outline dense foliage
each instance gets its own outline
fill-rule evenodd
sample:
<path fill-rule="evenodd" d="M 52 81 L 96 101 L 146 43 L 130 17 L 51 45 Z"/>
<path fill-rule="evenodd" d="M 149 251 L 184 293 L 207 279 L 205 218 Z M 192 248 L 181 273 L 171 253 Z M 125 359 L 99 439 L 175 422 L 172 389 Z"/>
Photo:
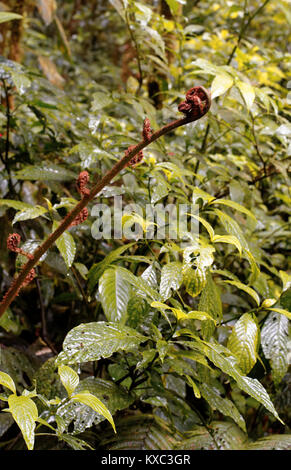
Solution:
<path fill-rule="evenodd" d="M 0 445 L 2 449 L 290 449 L 291 355 L 289 323 L 291 312 L 289 168 L 291 152 L 290 97 L 288 75 L 291 59 L 288 47 L 291 20 L 289 0 L 216 1 L 156 0 L 70 0 L 61 3 L 54 0 L 0 1 L 0 62 L 1 96 L 0 119 L 0 280 L 2 299 L 24 264 L 59 225 L 66 215 L 125 153 L 161 127 L 182 116 L 177 109 L 190 88 L 200 85 L 211 91 L 212 106 L 205 116 L 195 122 L 182 125 L 149 145 L 87 204 L 87 209 L 43 254 L 0 319 Z M 167 230 L 186 207 L 186 225 L 179 224 L 174 238 Z M 121 237 L 105 230 L 104 223 L 120 221 Z M 159 215 L 157 219 L 148 219 L 148 207 Z M 163 228 L 166 235 L 157 236 Z"/>

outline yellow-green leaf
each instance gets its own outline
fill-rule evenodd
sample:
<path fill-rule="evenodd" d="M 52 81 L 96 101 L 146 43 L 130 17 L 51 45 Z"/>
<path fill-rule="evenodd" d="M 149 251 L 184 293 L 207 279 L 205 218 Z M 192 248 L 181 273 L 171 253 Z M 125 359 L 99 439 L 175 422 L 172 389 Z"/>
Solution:
<path fill-rule="evenodd" d="M 21 211 L 16 214 L 11 224 L 15 224 L 16 222 L 33 219 L 43 215 L 47 212 L 48 212 L 46 208 L 45 208 L 41 206 L 37 205 L 34 207 L 29 208 Z"/>
<path fill-rule="evenodd" d="M 198 266 L 195 270 L 191 267 L 187 267 L 183 269 L 183 282 L 185 286 L 186 292 L 193 297 L 194 297 L 198 296 L 206 284 L 206 273 L 204 269 L 199 267 Z"/>
<path fill-rule="evenodd" d="M 69 398 L 71 398 L 71 396 L 74 391 L 78 385 L 79 381 L 79 377 L 77 373 L 70 367 L 65 365 L 61 365 L 58 367 L 58 371 L 60 378 L 60 379 L 66 390 L 68 394 Z"/>
<path fill-rule="evenodd" d="M 210 239 L 212 242 L 215 235 L 214 231 L 212 227 L 206 220 L 199 216 L 193 214 L 189 214 L 189 215 L 197 220 L 204 226 L 208 233 L 210 237 Z"/>
<path fill-rule="evenodd" d="M 13 20 L 18 20 L 24 18 L 20 15 L 15 13 L 3 11 L 1 11 L 0 14 L 0 23 L 7 22 Z"/>
<path fill-rule="evenodd" d="M 225 93 L 233 84 L 233 80 L 231 76 L 226 73 L 217 74 L 213 81 L 211 87 L 211 95 L 212 99 L 213 99 Z"/>
<path fill-rule="evenodd" d="M 197 385 L 189 375 L 186 375 L 186 377 L 189 383 L 193 390 L 195 397 L 199 399 L 200 397 L 201 399 L 201 394 L 199 389 Z"/>
<path fill-rule="evenodd" d="M 212 241 L 215 243 L 224 243 L 233 244 L 238 250 L 240 254 L 242 253 L 242 249 L 241 245 L 239 241 L 235 236 L 229 235 L 219 236 L 221 235 L 215 235 Z"/>
<path fill-rule="evenodd" d="M 3 372 L 0 371 L 0 385 L 1 385 L 9 389 L 14 393 L 16 393 L 16 388 L 14 382 L 10 376 L 7 373 Z"/>
<path fill-rule="evenodd" d="M 35 422 L 38 418 L 38 412 L 37 408 L 35 404 L 30 397 L 22 396 L 11 395 L 8 399 L 9 408 L 8 410 L 12 415 L 14 419 L 19 427 L 21 431 L 28 449 L 28 450 L 32 450 L 34 446 L 34 438 Z"/>
<path fill-rule="evenodd" d="M 68 268 L 72 266 L 76 252 L 76 246 L 74 240 L 72 236 L 69 232 L 64 232 L 56 241 L 57 248 L 58 248 Z M 58 223 L 54 222 L 53 226 L 53 230 L 57 229 Z"/>
<path fill-rule="evenodd" d="M 287 310 L 280 308 L 268 307 L 270 308 L 266 308 L 266 310 L 274 311 L 283 315 L 284 315 L 291 320 L 291 312 L 290 312 Z"/>
<path fill-rule="evenodd" d="M 260 299 L 257 293 L 251 288 L 240 282 L 236 281 L 224 280 L 223 282 L 233 285 L 249 294 L 256 302 L 258 306 L 260 303 Z"/>
<path fill-rule="evenodd" d="M 256 217 L 246 208 L 240 204 L 234 201 L 229 200 L 225 199 L 215 199 L 209 203 L 209 205 L 216 204 L 220 204 L 228 206 L 238 211 L 243 213 L 252 218 L 256 221 Z"/>
<path fill-rule="evenodd" d="M 227 346 L 230 351 L 237 357 L 239 366 L 243 373 L 243 374 L 247 374 L 253 367 L 256 362 L 257 358 L 258 336 L 258 327 L 256 322 L 250 314 L 246 313 L 240 317 L 234 326 L 231 334 L 229 337 Z"/>
<path fill-rule="evenodd" d="M 236 85 L 239 89 L 243 97 L 245 102 L 248 109 L 250 109 L 255 99 L 255 92 L 253 86 L 250 84 L 239 80 L 239 81 L 236 82 Z"/>
<path fill-rule="evenodd" d="M 98 413 L 105 417 L 110 423 L 114 429 L 114 433 L 116 430 L 112 415 L 111 414 L 107 407 L 96 397 L 90 393 L 85 391 L 74 395 L 72 396 L 71 400 L 79 402 L 84 404 L 88 406 Z"/>

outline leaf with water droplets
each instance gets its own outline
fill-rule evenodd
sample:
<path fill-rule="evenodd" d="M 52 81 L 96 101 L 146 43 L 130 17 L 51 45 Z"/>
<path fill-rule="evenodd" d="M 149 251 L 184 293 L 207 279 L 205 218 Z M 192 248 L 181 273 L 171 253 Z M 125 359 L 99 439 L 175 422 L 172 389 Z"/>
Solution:
<path fill-rule="evenodd" d="M 106 358 L 111 356 L 114 352 L 122 350 L 128 351 L 134 349 L 142 342 L 148 339 L 131 328 L 112 322 L 108 323 L 100 321 L 101 322 L 93 322 L 85 324 L 81 324 L 70 331 L 65 338 L 63 345 L 63 350 L 59 355 L 57 359 L 57 364 L 73 364 L 81 362 L 95 361 L 100 359 L 101 357 Z"/>

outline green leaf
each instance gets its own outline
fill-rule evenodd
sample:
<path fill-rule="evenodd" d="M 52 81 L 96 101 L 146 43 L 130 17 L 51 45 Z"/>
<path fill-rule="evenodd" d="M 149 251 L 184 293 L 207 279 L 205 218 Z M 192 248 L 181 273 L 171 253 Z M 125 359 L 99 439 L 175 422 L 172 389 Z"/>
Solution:
<path fill-rule="evenodd" d="M 155 172 L 154 177 L 155 178 L 151 178 L 150 182 L 151 192 L 151 204 L 154 204 L 166 196 L 167 196 L 169 192 L 169 188 L 167 183 L 163 177 L 157 172 Z"/>
<path fill-rule="evenodd" d="M 206 277 L 206 284 L 203 290 L 200 297 L 198 309 L 206 312 L 214 319 L 214 323 L 210 321 L 204 322 L 201 326 L 201 331 L 204 339 L 209 340 L 213 333 L 215 329 L 215 322 L 222 318 L 222 304 L 219 290 L 212 277 L 209 271 Z"/>
<path fill-rule="evenodd" d="M 23 18 L 23 16 L 15 13 L 2 11 L 0 13 L 0 23 L 11 21 L 17 19 L 15 20 L 19 20 Z"/>
<path fill-rule="evenodd" d="M 213 81 L 211 87 L 211 95 L 212 99 L 213 99 L 225 93 L 233 84 L 233 78 L 229 75 L 225 73 L 217 74 Z"/>
<path fill-rule="evenodd" d="M 14 218 L 11 224 L 15 224 L 16 222 L 33 219 L 38 217 L 48 212 L 49 211 L 45 208 L 37 205 L 37 206 L 25 209 L 20 212 L 17 213 Z"/>
<path fill-rule="evenodd" d="M 13 333 L 15 335 L 19 335 L 23 329 L 18 316 L 13 314 L 10 308 L 7 308 L 5 312 L 0 318 L 0 327 L 2 327 L 5 331 Z"/>
<path fill-rule="evenodd" d="M 201 394 L 198 386 L 197 385 L 189 375 L 186 375 L 187 380 L 190 386 L 192 387 L 195 397 L 199 399 L 200 397 L 201 399 Z"/>
<path fill-rule="evenodd" d="M 58 165 L 47 164 L 43 167 L 37 166 L 27 166 L 21 170 L 15 172 L 15 176 L 17 179 L 24 180 L 50 181 L 69 181 L 77 179 L 77 174 Z"/>
<path fill-rule="evenodd" d="M 16 393 L 16 388 L 14 382 L 10 376 L 4 372 L 1 372 L 0 370 L 0 384 L 5 387 L 12 391 L 14 393 Z"/>
<path fill-rule="evenodd" d="M 110 357 L 113 353 L 121 350 L 130 351 L 136 347 L 147 338 L 131 328 L 123 326 L 118 323 L 106 323 L 102 322 L 93 322 L 85 324 L 81 324 L 70 331 L 65 338 L 63 345 L 63 352 L 59 353 L 56 364 L 73 364 L 81 362 L 85 362 L 98 360 L 102 357 L 105 358 Z"/>
<path fill-rule="evenodd" d="M 22 211 L 22 210 L 26 210 L 31 209 L 35 207 L 30 204 L 23 202 L 15 200 L 5 199 L 0 199 L 0 205 L 5 205 L 14 209 Z"/>
<path fill-rule="evenodd" d="M 231 235 L 236 237 L 239 241 L 241 245 L 244 249 L 249 250 L 248 244 L 238 223 L 231 217 L 218 209 L 214 209 L 215 214 L 218 216 L 225 230 Z"/>
<path fill-rule="evenodd" d="M 111 414 L 107 407 L 96 397 L 90 393 L 88 392 L 81 392 L 72 396 L 71 400 L 79 402 L 84 404 L 88 406 L 94 410 L 96 412 L 102 415 L 103 416 L 109 421 L 113 428 L 116 434 L 116 430 L 114 422 Z"/>
<path fill-rule="evenodd" d="M 186 313 L 179 309 L 171 307 L 166 304 L 159 302 L 153 302 L 152 301 L 151 306 L 158 309 L 163 312 L 165 310 L 171 310 L 174 314 L 178 320 L 187 320 L 194 319 L 203 321 L 207 321 L 209 320 L 215 323 L 215 321 L 207 312 L 199 311 L 191 311 L 187 313 Z"/>
<path fill-rule="evenodd" d="M 91 293 L 93 289 L 101 276 L 107 267 L 112 263 L 119 258 L 122 253 L 132 246 L 136 244 L 133 242 L 124 245 L 110 252 L 103 260 L 98 263 L 93 265 L 89 271 L 88 278 L 89 282 L 88 284 L 89 290 Z"/>
<path fill-rule="evenodd" d="M 34 438 L 35 422 L 38 417 L 38 411 L 36 406 L 30 397 L 11 395 L 8 399 L 9 410 L 20 429 L 22 433 L 27 446 L 28 450 L 32 450 L 34 446 Z"/>
<path fill-rule="evenodd" d="M 182 264 L 179 262 L 171 262 L 164 266 L 163 266 L 161 274 L 160 291 L 161 296 L 164 301 L 168 299 L 172 295 L 172 291 L 178 290 L 181 285 L 183 280 L 182 271 Z"/>
<path fill-rule="evenodd" d="M 233 285 L 249 294 L 255 301 L 259 307 L 260 301 L 260 299 L 257 293 L 251 288 L 240 282 L 227 280 L 222 281 L 224 282 Z"/>
<path fill-rule="evenodd" d="M 127 307 L 130 296 L 131 289 L 129 283 L 124 277 L 124 272 L 117 267 L 115 268 L 109 268 L 104 272 L 99 281 L 99 290 L 100 298 L 105 315 L 108 321 L 120 322 L 122 324 L 126 323 L 127 313 Z"/>
<path fill-rule="evenodd" d="M 240 319 L 236 322 L 234 326 L 231 334 L 229 337 L 227 346 L 230 351 L 238 358 L 238 363 L 240 368 L 244 374 L 248 374 L 255 364 L 257 359 L 258 339 L 258 327 L 256 322 L 250 314 L 246 313 L 240 317 Z"/>
<path fill-rule="evenodd" d="M 219 345 L 208 343 L 209 348 L 206 352 L 209 359 L 213 362 L 215 366 L 222 370 L 225 373 L 231 376 L 236 382 L 239 388 L 245 392 L 249 395 L 254 398 L 273 414 L 278 420 L 284 424 L 278 415 L 270 398 L 266 390 L 257 379 L 253 379 L 242 375 L 240 371 L 237 366 L 237 360 L 233 357 L 225 357 L 219 352 L 216 349 Z"/>
<path fill-rule="evenodd" d="M 271 365 L 273 380 L 277 386 L 288 371 L 288 340 L 289 336 L 288 331 L 288 326 L 289 322 L 287 317 L 276 312 L 274 312 L 269 314 L 261 331 L 261 344 L 265 357 L 270 360 L 270 365 Z"/>
<path fill-rule="evenodd" d="M 69 398 L 71 398 L 72 394 L 76 388 L 79 382 L 79 377 L 78 375 L 71 367 L 63 365 L 58 366 L 58 373 L 60 377 L 61 381 L 65 388 L 67 392 Z"/>
<path fill-rule="evenodd" d="M 194 269 L 191 267 L 185 267 L 183 270 L 183 283 L 185 287 L 187 293 L 193 297 L 194 297 L 198 296 L 206 284 L 206 273 L 204 269 L 197 267 L 198 268 Z"/>
<path fill-rule="evenodd" d="M 86 448 L 90 448 L 88 449 L 93 450 L 95 449 L 93 448 L 85 441 L 76 437 L 77 436 L 67 434 L 63 434 L 59 436 L 59 439 L 65 442 L 74 450 L 86 450 Z"/>
<path fill-rule="evenodd" d="M 226 243 L 234 245 L 238 250 L 241 255 L 242 249 L 241 245 L 239 241 L 235 236 L 231 235 L 215 235 L 212 240 L 215 243 Z"/>
<path fill-rule="evenodd" d="M 286 316 L 289 319 L 291 319 L 291 312 L 288 311 L 284 309 L 272 307 L 268 307 L 270 308 L 265 308 L 265 310 L 275 311 L 276 312 Z"/>
<path fill-rule="evenodd" d="M 291 288 L 289 288 L 285 290 L 284 291 L 281 295 L 280 299 L 280 303 L 283 308 L 284 309 L 289 311 L 290 313 L 291 311 Z M 282 270 L 280 274 L 284 273 L 282 272 Z"/>
<path fill-rule="evenodd" d="M 251 108 L 254 102 L 255 98 L 255 91 L 252 85 L 246 82 L 243 82 L 239 80 L 235 83 L 239 89 L 243 97 L 247 107 L 249 109 Z"/>
<path fill-rule="evenodd" d="M 186 3 L 185 1 L 181 0 L 166 0 L 166 2 L 170 8 L 173 15 L 177 15 L 175 14 L 177 13 L 179 8 L 179 4 L 183 4 Z"/>
<path fill-rule="evenodd" d="M 193 193 L 192 200 L 193 198 L 193 203 L 194 205 L 199 198 L 208 203 L 215 200 L 215 198 L 205 191 L 197 187 L 194 187 L 193 189 Z"/>
<path fill-rule="evenodd" d="M 211 423 L 212 434 L 209 433 L 209 430 L 201 426 L 194 426 L 191 430 L 189 438 L 177 443 L 175 450 L 244 450 L 247 442 L 247 436 L 239 427 L 232 423 L 228 422 L 219 422 L 215 421 Z"/>
<path fill-rule="evenodd" d="M 72 265 L 75 257 L 76 251 L 76 246 L 74 240 L 72 236 L 69 232 L 65 232 L 55 241 L 56 245 L 62 256 L 66 264 L 67 268 L 70 268 Z M 58 222 L 54 221 L 53 226 L 53 231 L 55 231 L 58 226 Z"/>
<path fill-rule="evenodd" d="M 136 328 L 144 323 L 144 320 L 146 316 L 149 311 L 149 306 L 146 300 L 134 294 L 129 300 L 127 310 L 128 317 L 127 322 L 129 327 Z"/>
<path fill-rule="evenodd" d="M 0 350 L 1 355 L 0 358 L 0 370 L 8 374 L 13 380 L 15 384 L 17 390 L 20 394 L 24 388 L 28 388 L 31 384 L 35 370 L 35 363 L 31 359 L 31 357 L 26 354 L 24 350 L 20 350 L 12 347 L 5 347 Z"/>
<path fill-rule="evenodd" d="M 208 233 L 210 237 L 210 239 L 212 242 L 215 235 L 214 231 L 212 227 L 206 220 L 199 216 L 192 214 L 188 214 L 190 215 L 197 220 L 204 226 Z"/>
<path fill-rule="evenodd" d="M 92 111 L 98 111 L 103 108 L 111 104 L 112 103 L 112 99 L 108 96 L 108 94 L 101 92 L 95 92 L 92 97 L 93 97 L 92 107 Z"/>
<path fill-rule="evenodd" d="M 246 208 L 240 204 L 234 201 L 225 199 L 215 199 L 214 201 L 210 201 L 209 205 L 218 204 L 220 204 L 228 206 L 235 210 L 243 213 L 255 220 L 256 220 L 256 218 L 253 213 Z"/>
<path fill-rule="evenodd" d="M 132 450 L 172 450 L 176 442 L 175 436 L 173 435 L 173 431 L 166 423 L 166 422 L 156 416 L 145 414 L 140 415 L 136 414 L 131 416 L 123 416 L 116 420 L 116 426 L 119 432 L 115 435 L 111 432 L 105 431 L 102 435 L 101 446 L 109 451 Z"/>
<path fill-rule="evenodd" d="M 134 394 L 130 393 L 122 387 L 116 384 L 111 381 L 98 378 L 92 376 L 82 380 L 81 380 L 74 393 L 79 393 L 88 392 L 98 398 L 109 410 L 112 416 L 119 410 L 122 410 L 129 407 L 134 402 L 135 398 Z M 104 416 L 97 413 L 91 408 L 84 404 L 78 403 L 73 401 L 69 401 L 58 407 L 57 416 L 63 421 L 63 429 L 74 428 L 73 432 L 77 434 L 85 431 L 86 429 L 98 424 L 105 420 Z"/>
<path fill-rule="evenodd" d="M 226 398 L 222 398 L 218 390 L 213 386 L 204 383 L 199 385 L 200 390 L 202 395 L 204 399 L 208 402 L 212 409 L 220 411 L 223 415 L 228 416 L 234 420 L 240 427 L 246 433 L 246 426 L 245 422 L 243 418 L 232 401 Z"/>
<path fill-rule="evenodd" d="M 142 275 L 138 277 L 133 274 L 128 270 L 121 267 L 117 267 L 122 274 L 125 280 L 127 280 L 130 285 L 136 290 L 136 294 L 145 298 L 150 301 L 154 300 L 155 301 L 160 301 L 161 297 L 159 293 L 152 287 L 151 288 L 151 283 L 149 279 L 145 278 L 145 272 L 149 272 L 150 276 L 152 276 L 152 269 L 148 271 L 152 266 L 149 266 Z M 155 283 L 156 285 L 156 280 Z"/>
<path fill-rule="evenodd" d="M 281 435 L 272 434 L 272 435 L 265 437 L 262 438 L 256 441 L 249 444 L 245 449 L 251 451 L 256 450 L 291 450 L 291 434 L 279 434 Z M 264 454 L 267 455 L 269 454 Z"/>
<path fill-rule="evenodd" d="M 18 92 L 21 95 L 25 93 L 27 88 L 30 87 L 31 83 L 30 79 L 25 75 L 25 74 L 13 71 L 11 71 L 11 77 Z"/>

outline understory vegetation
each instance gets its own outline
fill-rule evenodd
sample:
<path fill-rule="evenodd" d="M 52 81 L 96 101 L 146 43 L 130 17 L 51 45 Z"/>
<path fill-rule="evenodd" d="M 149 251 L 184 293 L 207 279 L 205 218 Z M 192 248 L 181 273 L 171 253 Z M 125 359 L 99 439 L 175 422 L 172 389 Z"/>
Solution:
<path fill-rule="evenodd" d="M 291 109 L 290 0 L 203 1 L 169 0 L 26 0 L 0 2 L 0 437 L 0 450 L 123 450 L 127 449 L 196 450 L 252 450 L 291 449 L 291 341 L 290 206 Z"/>

